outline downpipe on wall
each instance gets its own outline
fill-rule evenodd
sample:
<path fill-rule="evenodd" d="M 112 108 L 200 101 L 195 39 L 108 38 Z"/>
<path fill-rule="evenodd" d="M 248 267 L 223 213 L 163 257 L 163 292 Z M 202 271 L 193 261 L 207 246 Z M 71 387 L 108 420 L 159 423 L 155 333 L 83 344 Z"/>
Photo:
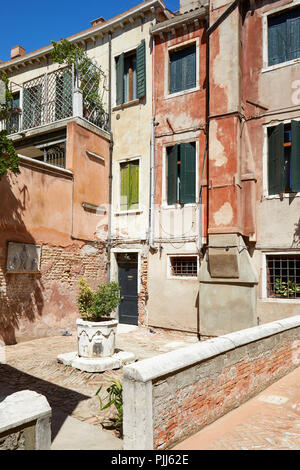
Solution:
<path fill-rule="evenodd" d="M 152 22 L 149 31 L 151 36 L 152 54 L 152 108 L 151 131 L 150 154 L 150 196 L 149 219 L 149 246 L 150 250 L 157 251 L 158 249 L 154 242 L 154 223 L 155 195 L 155 128 L 157 124 L 155 121 L 155 90 L 154 86 L 155 56 L 155 43 L 154 36 L 152 30 Z"/>

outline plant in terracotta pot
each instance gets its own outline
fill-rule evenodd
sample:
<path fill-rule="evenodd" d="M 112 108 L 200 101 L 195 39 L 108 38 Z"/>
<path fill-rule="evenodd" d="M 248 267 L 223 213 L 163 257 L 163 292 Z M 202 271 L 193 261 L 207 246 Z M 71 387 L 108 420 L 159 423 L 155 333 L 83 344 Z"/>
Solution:
<path fill-rule="evenodd" d="M 96 357 L 105 357 L 114 355 L 115 345 L 115 338 L 118 321 L 111 316 L 120 303 L 120 287 L 115 281 L 107 284 L 100 284 L 94 291 L 84 279 L 80 279 L 79 286 L 79 294 L 77 298 L 77 304 L 82 317 L 76 321 L 77 325 L 78 343 L 78 356 L 91 358 Z"/>

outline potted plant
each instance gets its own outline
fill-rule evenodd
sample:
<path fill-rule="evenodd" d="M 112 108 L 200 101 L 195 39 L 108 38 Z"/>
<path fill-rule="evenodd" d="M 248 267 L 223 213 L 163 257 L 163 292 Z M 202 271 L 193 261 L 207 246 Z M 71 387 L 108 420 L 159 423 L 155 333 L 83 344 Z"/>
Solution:
<path fill-rule="evenodd" d="M 120 287 L 115 281 L 107 284 L 100 284 L 95 291 L 92 289 L 84 279 L 80 279 L 79 286 L 79 294 L 77 298 L 77 304 L 82 317 L 76 321 L 77 326 L 78 344 L 78 355 L 81 357 L 92 358 L 113 356 L 115 349 L 115 336 L 118 323 L 117 319 L 112 317 L 112 313 L 120 305 Z"/>

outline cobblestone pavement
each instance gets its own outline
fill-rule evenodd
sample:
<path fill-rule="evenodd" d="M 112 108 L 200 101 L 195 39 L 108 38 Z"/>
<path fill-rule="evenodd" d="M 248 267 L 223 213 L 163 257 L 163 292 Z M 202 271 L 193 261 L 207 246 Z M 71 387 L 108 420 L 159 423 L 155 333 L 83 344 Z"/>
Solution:
<path fill-rule="evenodd" d="M 101 396 L 104 400 L 106 393 L 106 389 L 112 378 L 122 378 L 122 369 L 100 373 L 88 373 L 57 363 L 57 354 L 77 351 L 77 341 L 76 332 L 72 331 L 72 336 L 62 336 L 48 337 L 19 343 L 15 345 L 5 347 L 6 359 L 4 364 L 0 364 L 0 402 L 9 394 L 26 389 L 33 390 L 46 396 L 52 408 L 64 413 L 55 413 L 60 417 L 53 422 L 52 434 L 53 440 L 64 421 L 63 414 L 96 425 L 101 425 L 114 416 L 114 412 L 111 408 L 104 412 L 100 411 L 98 398 L 95 394 L 102 384 Z M 138 360 L 150 357 L 197 342 L 197 336 L 185 333 L 151 329 L 123 326 L 117 336 L 116 347 L 119 349 L 134 352 Z"/>
<path fill-rule="evenodd" d="M 300 450 L 300 366 L 296 370 L 281 379 L 238 408 L 232 411 L 175 447 L 178 450 Z"/>

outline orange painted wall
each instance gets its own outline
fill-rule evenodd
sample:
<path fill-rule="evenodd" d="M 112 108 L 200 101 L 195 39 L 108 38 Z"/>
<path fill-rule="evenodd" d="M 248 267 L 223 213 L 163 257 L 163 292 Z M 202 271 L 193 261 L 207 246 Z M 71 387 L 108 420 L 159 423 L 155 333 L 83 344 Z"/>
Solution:
<path fill-rule="evenodd" d="M 95 288 L 98 283 L 106 281 L 106 253 L 104 247 L 105 236 L 94 244 L 97 239 L 95 233 L 99 224 L 107 223 L 101 215 L 83 210 L 82 202 L 98 205 L 108 205 L 109 143 L 107 139 L 73 122 L 67 127 L 67 169 L 72 170 L 74 176 L 58 171 L 53 171 L 35 163 L 29 165 L 24 159 L 20 164 L 21 175 L 9 174 L 0 181 L 0 337 L 9 345 L 21 339 L 57 334 L 68 328 L 74 329 L 78 311 L 76 304 L 79 277 L 85 277 Z M 6 272 L 7 250 L 9 241 L 41 245 L 41 258 L 40 273 L 36 274 L 23 273 L 19 274 Z M 86 156 L 86 149 L 104 157 L 104 163 Z M 78 240 L 76 237 L 87 240 Z"/>

